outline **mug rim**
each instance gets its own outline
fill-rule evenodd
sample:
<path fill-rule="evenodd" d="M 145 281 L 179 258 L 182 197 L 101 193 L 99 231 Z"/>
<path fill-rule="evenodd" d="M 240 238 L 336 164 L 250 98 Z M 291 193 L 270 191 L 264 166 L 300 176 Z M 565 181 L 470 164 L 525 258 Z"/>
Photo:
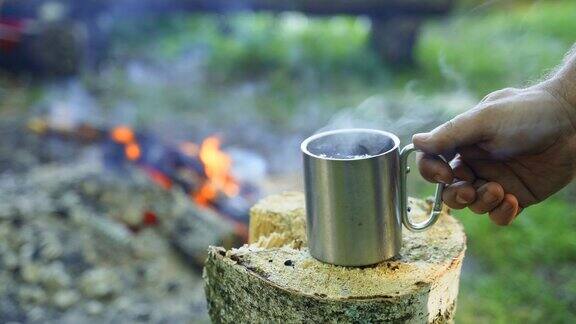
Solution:
<path fill-rule="evenodd" d="M 351 161 L 366 160 L 374 158 L 385 155 L 393 151 L 398 149 L 400 142 L 399 138 L 394 134 L 390 132 L 375 129 L 361 128 L 346 128 L 344 129 L 339 129 L 321 132 L 313 135 L 305 139 L 301 144 L 301 150 L 303 153 L 318 159 L 324 160 L 341 161 Z M 350 159 L 329 157 L 322 157 L 312 153 L 308 150 L 308 146 L 311 142 L 323 137 L 336 134 L 347 133 L 354 133 L 352 132 L 366 133 L 377 134 L 385 136 L 393 140 L 394 144 L 393 147 L 386 151 L 375 155 L 371 155 L 367 157 L 363 157 L 354 159 Z"/>

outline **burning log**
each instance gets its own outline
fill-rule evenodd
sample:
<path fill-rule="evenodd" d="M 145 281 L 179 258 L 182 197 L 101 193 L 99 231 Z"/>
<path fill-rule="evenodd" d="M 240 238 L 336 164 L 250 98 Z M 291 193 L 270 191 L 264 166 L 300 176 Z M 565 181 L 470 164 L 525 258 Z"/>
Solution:
<path fill-rule="evenodd" d="M 249 202 L 240 193 L 244 189 L 231 175 L 231 160 L 220 148 L 220 140 L 214 136 L 206 138 L 200 146 L 190 142 L 185 142 L 177 147 L 169 146 L 150 135 L 136 132 L 128 126 L 121 125 L 110 129 L 100 128 L 87 124 L 81 124 L 74 126 L 63 126 L 51 125 L 45 119 L 36 118 L 29 121 L 28 128 L 35 133 L 47 137 L 55 137 L 67 140 L 74 140 L 89 144 L 99 143 L 103 145 L 105 152 L 104 158 L 107 164 L 116 166 L 127 164 L 132 164 L 144 170 L 154 182 L 166 189 L 177 187 L 183 191 L 200 206 L 212 208 L 226 221 L 232 223 L 238 235 L 246 240 Z"/>
<path fill-rule="evenodd" d="M 442 323 L 452 321 L 455 311 L 461 265 L 464 255 L 466 238 L 461 225 L 445 211 L 438 224 L 425 233 L 405 232 L 400 257 L 373 266 L 358 268 L 336 266 L 319 262 L 311 257 L 307 251 L 304 227 L 304 198 L 299 192 L 265 198 L 251 210 L 251 244 L 238 249 L 227 250 L 211 246 L 204 273 L 205 285 L 209 311 L 212 321 L 225 323 L 238 322 L 379 322 Z M 410 203 L 412 218 L 425 217 L 430 207 L 422 201 L 412 199 Z"/>

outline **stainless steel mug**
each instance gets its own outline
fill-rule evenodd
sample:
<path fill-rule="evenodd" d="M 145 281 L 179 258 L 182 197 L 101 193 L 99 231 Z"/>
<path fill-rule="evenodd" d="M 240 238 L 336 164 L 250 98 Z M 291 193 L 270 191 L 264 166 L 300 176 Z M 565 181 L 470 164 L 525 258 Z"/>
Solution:
<path fill-rule="evenodd" d="M 406 179 L 408 171 L 407 161 L 408 155 L 416 150 L 411 143 L 399 151 L 400 139 L 392 133 L 370 129 L 343 129 L 320 133 L 312 136 L 303 141 L 301 148 L 304 158 L 304 167 L 308 244 L 311 255 L 321 261 L 342 266 L 360 266 L 374 264 L 398 255 L 401 247 L 402 223 L 411 231 L 422 231 L 433 225 L 439 217 L 442 207 L 441 197 L 444 186 L 440 184 L 436 187 L 435 201 L 428 219 L 420 223 L 414 223 L 409 219 L 407 207 Z"/>

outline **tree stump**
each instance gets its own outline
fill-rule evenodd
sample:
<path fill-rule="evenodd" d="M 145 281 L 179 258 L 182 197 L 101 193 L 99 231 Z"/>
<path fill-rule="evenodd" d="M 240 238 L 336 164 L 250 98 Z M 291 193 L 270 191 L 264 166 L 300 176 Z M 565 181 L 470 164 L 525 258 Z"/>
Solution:
<path fill-rule="evenodd" d="M 251 209 L 250 244 L 237 249 L 227 250 L 217 247 L 210 247 L 204 271 L 205 287 L 211 319 L 216 323 L 248 322 L 252 323 L 273 322 L 365 322 L 440 323 L 449 322 L 454 318 L 461 266 L 464 256 L 466 239 L 461 225 L 445 210 L 438 223 L 424 233 L 414 233 L 404 230 L 401 254 L 394 259 L 366 267 L 341 267 L 320 262 L 311 257 L 306 247 L 304 199 L 302 193 L 286 193 L 265 198 Z M 425 217 L 430 207 L 426 202 L 410 198 L 411 218 Z"/>

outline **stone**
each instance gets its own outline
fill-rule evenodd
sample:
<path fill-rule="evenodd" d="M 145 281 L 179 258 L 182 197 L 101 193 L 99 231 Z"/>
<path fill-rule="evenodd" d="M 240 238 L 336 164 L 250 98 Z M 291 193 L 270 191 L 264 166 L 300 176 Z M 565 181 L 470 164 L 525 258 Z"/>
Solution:
<path fill-rule="evenodd" d="M 121 221 L 129 225 L 134 226 L 141 224 L 143 216 L 142 215 L 142 207 L 145 203 L 141 201 L 143 199 L 137 199 L 131 198 L 130 208 L 126 208 L 120 213 L 117 216 Z"/>
<path fill-rule="evenodd" d="M 53 291 L 61 288 L 68 287 L 71 283 L 71 279 L 69 275 L 61 262 L 53 262 L 40 270 L 40 280 L 41 284 L 49 290 Z"/>
<path fill-rule="evenodd" d="M 27 283 L 31 283 L 31 284 L 39 282 L 40 278 L 40 273 L 41 269 L 39 265 L 33 263 L 27 262 L 28 263 L 23 263 L 21 269 L 21 273 L 23 280 Z"/>
<path fill-rule="evenodd" d="M 14 253 L 10 251 L 7 251 L 3 253 L 2 258 L 3 265 L 9 270 L 13 270 L 17 268 L 19 265 L 18 259 Z"/>
<path fill-rule="evenodd" d="M 66 309 L 73 305 L 74 304 L 79 300 L 80 296 L 76 291 L 72 290 L 61 290 L 57 292 L 56 292 L 53 297 L 53 301 L 54 305 L 60 309 Z"/>
<path fill-rule="evenodd" d="M 62 245 L 58 239 L 53 235 L 44 235 L 41 240 L 41 244 L 40 255 L 43 260 L 50 261 L 58 258 L 62 255 L 63 251 Z"/>
<path fill-rule="evenodd" d="M 88 314 L 93 316 L 98 315 L 104 310 L 104 307 L 102 303 L 98 301 L 96 301 L 90 300 L 92 301 L 88 301 L 85 305 L 85 309 Z"/>
<path fill-rule="evenodd" d="M 190 317 L 207 323 L 207 315 L 199 272 L 207 254 L 206 247 L 221 241 L 233 233 L 233 225 L 223 222 L 218 214 L 195 207 L 188 194 L 178 190 L 167 191 L 151 182 L 146 173 L 136 168 L 123 169 L 120 177 L 103 164 L 83 160 L 67 159 L 65 163 L 33 165 L 21 173 L 4 174 L 0 179 L 0 210 L 7 218 L 0 218 L 0 323 L 10 322 L 29 323 L 52 321 L 66 323 L 131 323 L 135 314 L 143 318 L 149 315 L 138 313 L 141 305 L 150 307 L 150 322 L 186 322 Z M 141 213 L 152 211 L 158 216 L 159 224 L 133 229 L 117 216 L 132 209 Z M 91 269 L 105 269 L 109 275 L 88 275 Z M 184 218 L 187 229 L 186 233 L 178 232 Z M 170 282 L 179 282 L 180 288 L 171 287 Z M 6 139 L 0 137 L 0 152 Z M 189 263 L 188 255 L 194 256 L 195 263 Z M 108 200 L 101 200 L 105 192 Z M 95 281 L 94 287 L 85 287 Z M 90 300 L 99 302 L 86 305 Z M 89 315 L 87 309 L 97 315 Z"/>
<path fill-rule="evenodd" d="M 117 275 L 113 270 L 102 268 L 96 268 L 90 270 L 82 275 L 80 279 L 80 287 L 83 294 L 90 298 L 101 298 L 110 297 L 122 290 L 121 283 Z"/>
<path fill-rule="evenodd" d="M 47 299 L 46 293 L 40 287 L 36 286 L 31 286 L 27 285 L 19 288 L 18 291 L 18 297 L 21 303 L 28 303 L 37 304 L 44 303 Z"/>
<path fill-rule="evenodd" d="M 305 229 L 299 224 L 305 224 L 304 199 L 301 193 L 286 193 L 264 199 L 252 209 L 251 228 L 257 228 L 257 235 L 250 235 L 252 244 L 236 249 L 227 250 L 211 246 L 204 271 L 205 287 L 209 311 L 212 321 L 221 323 L 242 322 L 366 322 L 443 323 L 452 321 L 456 307 L 460 273 L 466 246 L 466 238 L 460 223 L 449 215 L 449 210 L 445 208 L 437 224 L 427 231 L 418 233 L 403 230 L 403 245 L 399 256 L 372 266 L 362 267 L 344 267 L 323 263 L 311 257 L 306 246 Z M 426 202 L 410 198 L 411 217 L 417 219 L 426 217 L 430 207 Z"/>

